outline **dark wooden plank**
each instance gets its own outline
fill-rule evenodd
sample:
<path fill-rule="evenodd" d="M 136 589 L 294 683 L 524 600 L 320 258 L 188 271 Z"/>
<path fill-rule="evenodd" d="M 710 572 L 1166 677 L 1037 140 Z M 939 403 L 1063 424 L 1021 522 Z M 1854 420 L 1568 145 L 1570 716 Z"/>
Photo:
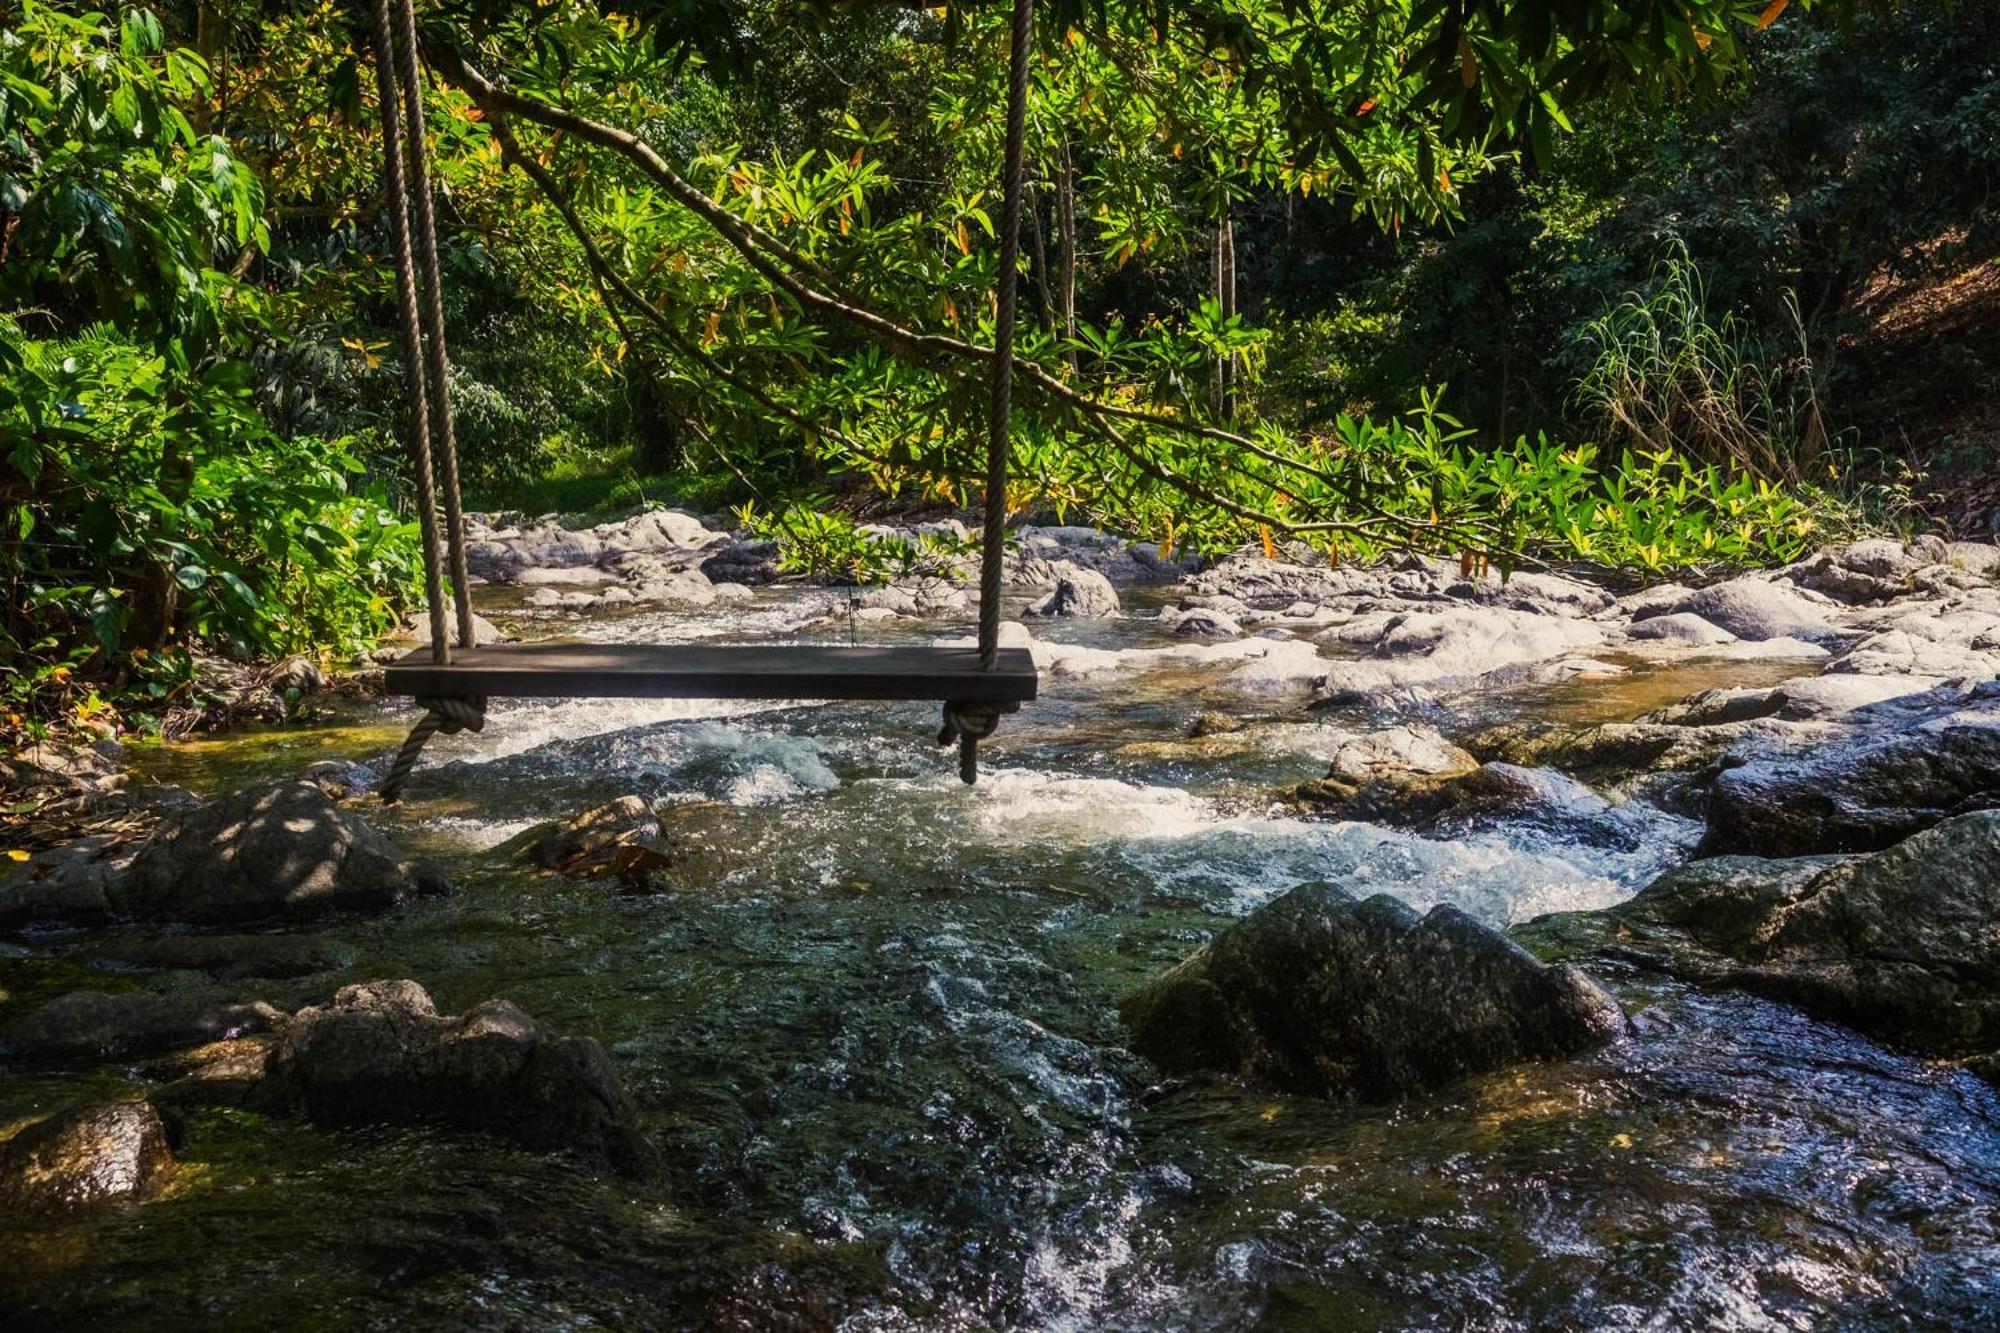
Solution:
<path fill-rule="evenodd" d="M 525 644 L 454 650 L 450 666 L 435 665 L 427 647 L 417 649 L 386 668 L 387 693 L 437 697 L 566 697 L 920 700 L 1017 703 L 1036 698 L 1038 678 L 1028 649 L 1003 648 L 992 671 L 980 670 L 976 649 L 905 646 L 860 646 L 696 644 L 667 645 Z"/>

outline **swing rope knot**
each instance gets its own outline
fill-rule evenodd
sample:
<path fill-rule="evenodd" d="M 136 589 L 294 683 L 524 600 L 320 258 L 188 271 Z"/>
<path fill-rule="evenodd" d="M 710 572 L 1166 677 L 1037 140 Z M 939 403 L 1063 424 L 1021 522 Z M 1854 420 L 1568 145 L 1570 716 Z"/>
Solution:
<path fill-rule="evenodd" d="M 960 748 L 960 776 L 963 782 L 973 785 L 977 778 L 977 749 L 979 741 L 992 735 L 998 728 L 1001 710 L 992 704 L 949 701 L 943 705 L 943 721 L 936 741 L 941 746 L 957 741 Z"/>
<path fill-rule="evenodd" d="M 383 804 L 395 804 L 421 752 L 432 735 L 439 732 L 452 736 L 466 730 L 478 732 L 483 730 L 486 702 L 485 698 L 421 697 L 415 701 L 427 710 L 400 749 L 380 789 Z"/>

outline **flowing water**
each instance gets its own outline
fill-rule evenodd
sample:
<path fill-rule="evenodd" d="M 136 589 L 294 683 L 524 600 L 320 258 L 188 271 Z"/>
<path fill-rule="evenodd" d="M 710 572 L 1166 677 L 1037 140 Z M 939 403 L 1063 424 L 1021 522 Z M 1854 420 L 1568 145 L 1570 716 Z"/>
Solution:
<path fill-rule="evenodd" d="M 1639 802 L 1613 806 L 1557 781 L 1543 813 L 1451 837 L 1301 820 L 1273 809 L 1275 788 L 1318 773 L 1340 734 L 1381 720 L 1304 713 L 1297 698 L 1235 694 L 1217 669 L 1181 664 L 1055 680 L 987 746 L 979 786 L 962 788 L 927 707 L 607 701 L 498 703 L 484 733 L 435 741 L 403 807 L 368 817 L 453 870 L 455 896 L 325 932 L 346 958 L 340 974 L 261 988 L 287 1006 L 323 998 L 339 980 L 414 976 L 448 1012 L 502 994 L 553 1030 L 598 1036 L 620 1064 L 666 1167 L 640 1184 L 470 1135 L 414 1130 L 332 1132 L 232 1111 L 191 1113 L 180 1156 L 192 1165 L 169 1198 L 56 1224 L 0 1224 L 0 1302 L 26 1326 L 312 1326 L 1023 1328 L 1834 1328 L 1992 1326 L 2000 1317 L 2000 1110 L 1990 1086 L 1759 1001 L 1606 974 L 1638 1019 L 1634 1037 L 1582 1060 L 1512 1071 L 1400 1108 L 1355 1108 L 1213 1084 L 1162 1085 L 1124 1045 L 1116 1002 L 1239 915 L 1306 878 L 1463 908 L 1494 924 L 1617 901 L 1693 846 L 1696 825 Z M 491 850 L 519 830 L 629 791 L 659 799 L 681 855 L 665 892 L 643 898 L 516 870 Z M 376 760 L 397 741 L 408 711 L 353 704 L 333 724 L 195 743 L 148 757 L 158 776 L 210 790 L 339 754 Z M 1693 689 L 1784 669 L 1740 664 L 1538 688 L 1480 700 L 1490 715 L 1629 716 Z M 723 617 L 638 616 L 565 627 L 598 638 L 788 633 L 803 617 L 799 596 L 772 596 Z M 154 1067 L 4 1074 L 0 1121 L 139 1087 Z M 133 979 L 83 971 L 59 937 L 0 964 L 0 987 L 41 991 Z M 1054 632 L 1101 648 L 1161 643 L 1133 619 Z M 1202 707 L 1249 716 L 1244 732 L 1183 740 Z"/>

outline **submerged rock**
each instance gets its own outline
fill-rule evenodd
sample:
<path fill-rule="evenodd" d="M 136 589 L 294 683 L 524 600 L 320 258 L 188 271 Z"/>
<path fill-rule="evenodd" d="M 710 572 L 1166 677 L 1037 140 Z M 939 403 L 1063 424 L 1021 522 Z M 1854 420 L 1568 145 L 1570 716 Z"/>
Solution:
<path fill-rule="evenodd" d="M 1549 721 L 1509 722 L 1482 730 L 1464 739 L 1467 750 L 1481 760 L 1530 767 L 1548 767 L 1588 781 L 1610 781 L 1650 772 L 1685 771 L 1712 765 L 1740 734 L 1740 730 L 1721 726 L 1689 727 L 1649 721 L 1576 726 Z"/>
<path fill-rule="evenodd" d="M 132 968 L 200 971 L 220 980 L 247 978 L 293 978 L 326 971 L 343 964 L 342 954 L 319 936 L 282 934 L 170 934 L 91 943 L 82 955 Z"/>
<path fill-rule="evenodd" d="M 2000 810 L 1952 818 L 1878 853 L 1861 856 L 1782 859 L 1736 856 L 1700 860 L 1663 875 L 1630 901 L 1604 915 L 1625 926 L 1619 951 L 1640 955 L 1696 979 L 1749 989 L 1796 1004 L 1810 1012 L 1938 1055 L 2000 1053 Z"/>
<path fill-rule="evenodd" d="M 19 1019 L 0 1036 L 0 1052 L 14 1059 L 120 1058 L 161 1053 L 248 1033 L 266 1031 L 283 1018 L 278 1010 L 260 1001 L 247 1001 L 205 990 L 163 993 L 75 991 L 51 1000 Z"/>
<path fill-rule="evenodd" d="M 1617 1002 L 1575 967 L 1544 965 L 1505 937 L 1447 905 L 1423 915 L 1385 894 L 1361 900 L 1330 884 L 1307 884 L 1295 889 L 1218 935 L 1209 946 L 1128 999 L 1122 1007 L 1137 1049 L 1170 1074 L 1216 1071 L 1284 1088 L 1376 1100 L 1399 1098 L 1507 1064 L 1574 1054 L 1623 1033 L 1626 1020 Z"/>
<path fill-rule="evenodd" d="M 536 1149 L 567 1149 L 603 1157 L 622 1170 L 641 1170 L 651 1158 L 635 1108 L 604 1049 L 591 1038 L 550 1038 L 522 1011 L 503 1000 L 489 1000 L 458 1016 L 440 1015 L 422 986 L 407 980 L 344 986 L 329 1005 L 299 1010 L 267 1058 L 262 1096 L 270 1104 L 294 1107 L 324 1125 L 436 1122 L 491 1132 Z"/>
<path fill-rule="evenodd" d="M 1568 781 L 1552 774 L 1495 761 L 1456 773 L 1412 776 L 1394 781 L 1378 781 L 1352 786 L 1330 778 L 1301 784 L 1289 793 L 1290 801 L 1304 812 L 1318 817 L 1371 822 L 1419 830 L 1493 820 L 1525 814 L 1551 800 L 1555 784 Z"/>
<path fill-rule="evenodd" d="M 60 1209 L 124 1198 L 141 1198 L 155 1193 L 171 1178 L 175 1165 L 169 1128 L 153 1106 L 141 1100 L 66 1112 L 29 1124 L 0 1145 L 0 1207 L 11 1209 Z"/>

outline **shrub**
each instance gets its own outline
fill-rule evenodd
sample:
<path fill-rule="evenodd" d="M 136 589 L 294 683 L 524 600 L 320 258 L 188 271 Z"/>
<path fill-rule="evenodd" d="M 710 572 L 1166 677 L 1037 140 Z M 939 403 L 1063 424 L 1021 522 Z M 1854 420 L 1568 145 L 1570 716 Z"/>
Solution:
<path fill-rule="evenodd" d="M 415 527 L 393 515 L 380 493 L 355 493 L 361 469 L 348 440 L 277 436 L 254 408 L 245 363 L 221 362 L 186 372 L 102 325 L 62 342 L 29 340 L 10 321 L 0 320 L 0 436 L 12 445 L 0 474 L 0 568 L 9 585 L 0 614 L 0 655 L 9 663 L 9 706 L 42 713 L 75 700 L 83 684 L 165 693 L 185 674 L 180 665 L 196 646 L 240 657 L 316 649 L 361 650 L 391 626 L 421 578 Z"/>

